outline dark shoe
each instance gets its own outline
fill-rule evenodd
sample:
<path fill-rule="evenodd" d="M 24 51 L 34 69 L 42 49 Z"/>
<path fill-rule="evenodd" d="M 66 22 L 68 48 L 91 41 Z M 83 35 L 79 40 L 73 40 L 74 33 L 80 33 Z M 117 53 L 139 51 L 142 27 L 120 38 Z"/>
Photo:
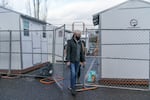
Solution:
<path fill-rule="evenodd" d="M 77 84 L 81 84 L 80 80 L 78 78 L 77 80 Z"/>
<path fill-rule="evenodd" d="M 76 92 L 75 89 L 71 89 L 71 94 L 74 96 L 76 96 Z"/>

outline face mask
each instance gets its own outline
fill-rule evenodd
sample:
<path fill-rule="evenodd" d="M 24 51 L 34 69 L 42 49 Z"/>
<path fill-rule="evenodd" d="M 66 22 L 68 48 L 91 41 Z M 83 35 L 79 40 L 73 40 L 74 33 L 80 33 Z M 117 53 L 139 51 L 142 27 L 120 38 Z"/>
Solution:
<path fill-rule="evenodd" d="M 76 39 L 79 40 L 80 40 L 80 37 L 76 36 Z"/>

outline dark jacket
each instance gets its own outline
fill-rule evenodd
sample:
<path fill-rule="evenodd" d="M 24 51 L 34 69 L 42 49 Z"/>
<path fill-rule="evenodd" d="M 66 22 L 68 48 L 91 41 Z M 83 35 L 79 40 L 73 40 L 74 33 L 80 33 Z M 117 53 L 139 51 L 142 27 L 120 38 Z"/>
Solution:
<path fill-rule="evenodd" d="M 77 44 L 75 43 L 77 43 L 72 37 L 72 39 L 67 41 L 67 53 L 66 60 L 72 62 L 72 63 L 76 62 L 77 50 Z M 85 56 L 83 50 L 81 41 L 79 41 L 80 49 L 80 62 L 84 62 L 85 60 Z"/>

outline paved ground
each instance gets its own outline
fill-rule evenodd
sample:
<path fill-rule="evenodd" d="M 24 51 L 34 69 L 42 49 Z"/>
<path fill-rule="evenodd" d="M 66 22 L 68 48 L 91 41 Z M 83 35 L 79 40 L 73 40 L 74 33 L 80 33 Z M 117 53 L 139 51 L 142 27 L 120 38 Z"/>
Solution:
<path fill-rule="evenodd" d="M 65 77 L 65 80 L 62 82 L 60 83 L 64 83 L 63 90 L 61 90 L 59 86 L 57 84 L 47 85 L 41 84 L 38 79 L 26 77 L 27 78 L 9 79 L 0 79 L 0 100 L 150 100 L 150 91 L 142 91 L 126 90 L 107 88 L 100 88 L 96 90 L 81 92 L 78 93 L 76 97 L 73 97 L 70 92 L 67 88 L 69 85 L 69 69 L 67 68 L 63 69 L 62 66 L 63 65 L 56 65 L 54 75 L 61 75 Z M 83 70 L 82 71 L 83 73 Z M 63 71 L 65 72 L 62 72 Z"/>
<path fill-rule="evenodd" d="M 61 100 L 63 96 L 61 91 L 56 84 L 50 85 L 44 85 L 39 82 L 39 80 L 36 80 L 32 78 L 22 78 L 20 79 L 10 79 L 12 80 L 5 79 L 1 79 L 0 82 L 0 100 Z"/>
<path fill-rule="evenodd" d="M 65 95 L 64 98 L 64 100 L 150 100 L 150 92 L 135 91 L 127 90 L 112 89 L 108 88 L 99 88 L 99 89 L 92 91 L 83 92 L 79 93 L 78 94 L 76 97 L 73 97 L 69 95 Z"/>
<path fill-rule="evenodd" d="M 61 99 L 66 100 L 150 100 L 150 92 L 137 91 L 127 90 L 114 89 L 106 88 L 100 88 L 96 90 L 93 91 L 79 92 L 76 97 L 71 96 L 71 95 L 69 91 L 70 90 L 64 89 L 64 91 L 61 91 L 56 84 L 50 85 L 44 85 L 40 83 L 38 82 L 40 81 L 30 78 L 23 78 L 19 79 L 15 79 L 11 80 L 3 79 L 0 80 L 0 100 L 63 100 Z"/>

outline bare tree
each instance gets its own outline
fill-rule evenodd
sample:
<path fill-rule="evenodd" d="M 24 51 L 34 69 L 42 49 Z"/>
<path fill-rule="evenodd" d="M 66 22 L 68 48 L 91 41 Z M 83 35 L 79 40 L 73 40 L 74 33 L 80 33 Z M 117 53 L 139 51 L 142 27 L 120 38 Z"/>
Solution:
<path fill-rule="evenodd" d="M 40 8 L 40 2 L 41 1 L 37 0 L 37 17 L 39 20 Z"/>
<path fill-rule="evenodd" d="M 44 20 L 45 22 L 47 18 L 48 7 L 47 9 L 47 0 L 31 0 L 33 1 L 29 0 L 27 2 L 26 8 L 27 12 L 31 17 L 33 15 L 35 18 Z"/>
<path fill-rule="evenodd" d="M 38 19 L 39 19 L 40 9 L 40 2 L 41 4 L 40 0 L 33 0 L 33 7 L 34 11 L 33 9 L 34 15 L 34 17 Z"/>
<path fill-rule="evenodd" d="M 45 0 L 45 8 L 44 21 L 48 20 L 47 19 L 48 13 L 48 5 L 46 4 L 48 4 L 47 0 Z"/>
<path fill-rule="evenodd" d="M 44 21 L 48 20 L 47 19 L 48 8 L 47 4 L 47 0 L 44 0 L 44 5 L 40 8 L 44 8 L 40 10 L 42 10 L 40 14 L 41 19 Z"/>
<path fill-rule="evenodd" d="M 33 9 L 35 19 L 36 17 L 36 2 L 37 1 L 33 0 L 33 5 L 34 9 L 33 7 L 34 11 Z"/>
<path fill-rule="evenodd" d="M 31 17 L 32 15 L 32 13 L 30 0 L 28 0 L 26 4 L 26 11 Z"/>
<path fill-rule="evenodd" d="M 8 4 L 8 0 L 1 0 L 1 4 L 0 5 L 7 8 Z"/>

